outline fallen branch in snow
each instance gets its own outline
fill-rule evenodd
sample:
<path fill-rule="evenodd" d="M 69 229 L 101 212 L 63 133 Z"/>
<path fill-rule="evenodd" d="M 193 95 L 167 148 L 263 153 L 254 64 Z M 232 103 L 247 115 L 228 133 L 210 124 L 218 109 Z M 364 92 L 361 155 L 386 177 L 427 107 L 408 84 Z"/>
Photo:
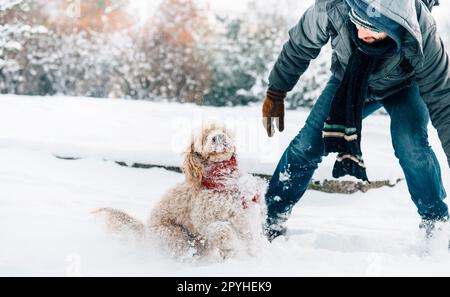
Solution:
<path fill-rule="evenodd" d="M 388 180 L 380 181 L 372 181 L 371 183 L 361 182 L 346 181 L 332 180 L 327 180 L 321 181 L 313 180 L 309 186 L 309 190 L 314 190 L 327 193 L 349 194 L 353 194 L 357 192 L 361 192 L 365 193 L 372 189 L 376 189 L 384 187 L 394 187 L 400 183 L 404 179 L 399 179 L 394 183 Z M 119 161 L 113 161 L 117 164 L 124 167 L 146 169 L 159 168 L 178 173 L 182 172 L 181 168 L 176 166 L 169 166 L 150 164 L 137 163 L 129 164 L 127 162 Z M 56 158 L 64 160 L 79 160 L 82 158 L 73 157 L 69 157 L 55 156 Z M 252 173 L 252 175 L 260 177 L 266 180 L 270 180 L 271 176 L 257 173 Z"/>
<path fill-rule="evenodd" d="M 163 169 L 174 172 L 178 173 L 182 173 L 182 171 L 180 167 L 172 166 L 156 165 L 137 163 L 135 163 L 131 165 L 129 165 L 125 162 L 117 161 L 115 161 L 115 163 L 121 166 L 126 167 L 136 168 L 143 169 L 147 169 L 158 168 Z"/>
<path fill-rule="evenodd" d="M 318 181 L 314 181 L 310 184 L 309 189 L 328 193 L 332 193 L 353 194 L 360 191 L 365 193 L 372 189 L 376 189 L 384 187 L 394 187 L 400 183 L 404 179 L 399 179 L 394 183 L 388 180 L 380 181 L 373 181 L 369 183 L 365 182 L 342 181 L 334 180 L 326 180 L 322 182 Z"/>

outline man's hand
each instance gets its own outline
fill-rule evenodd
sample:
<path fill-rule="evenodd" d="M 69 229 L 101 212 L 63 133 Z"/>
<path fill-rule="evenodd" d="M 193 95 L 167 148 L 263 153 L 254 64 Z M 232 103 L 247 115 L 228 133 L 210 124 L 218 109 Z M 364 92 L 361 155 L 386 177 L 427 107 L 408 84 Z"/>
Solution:
<path fill-rule="evenodd" d="M 280 132 L 284 132 L 284 100 L 286 96 L 287 92 L 280 92 L 274 91 L 269 89 L 264 100 L 262 111 L 263 117 L 263 124 L 267 132 L 269 137 L 271 137 L 275 134 L 275 130 L 274 123 L 275 122 L 277 127 Z"/>

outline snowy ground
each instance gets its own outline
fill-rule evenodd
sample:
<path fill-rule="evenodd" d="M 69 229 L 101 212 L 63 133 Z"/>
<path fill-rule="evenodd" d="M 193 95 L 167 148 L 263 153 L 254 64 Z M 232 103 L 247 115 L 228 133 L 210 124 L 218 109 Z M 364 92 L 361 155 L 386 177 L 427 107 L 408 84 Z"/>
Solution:
<path fill-rule="evenodd" d="M 251 172 L 271 173 L 282 150 L 301 127 L 307 115 L 306 111 L 287 112 L 287 131 L 278 138 L 267 140 L 260 125 L 259 106 L 232 108 L 204 108 L 188 105 L 112 100 L 2 96 L 0 103 L 0 275 L 80 275 L 217 276 L 381 275 L 450 275 L 450 256 L 445 247 L 445 238 L 439 238 L 430 246 L 430 253 L 425 254 L 421 235 L 418 230 L 419 219 L 409 197 L 405 183 L 401 183 L 398 187 L 371 191 L 367 194 L 333 195 L 309 191 L 295 210 L 289 223 L 290 233 L 288 241 L 281 239 L 261 249 L 256 257 L 246 257 L 219 263 L 181 263 L 168 258 L 158 251 L 147 248 L 135 242 L 120 240 L 109 235 L 99 221 L 90 214 L 91 210 L 105 205 L 126 210 L 137 217 L 144 220 L 152 206 L 167 189 L 183 179 L 182 175 L 160 169 L 143 170 L 117 166 L 113 160 L 171 165 L 179 165 L 181 152 L 191 129 L 204 118 L 219 118 L 236 127 L 242 168 Z M 389 135 L 389 119 L 383 116 L 372 116 L 364 122 L 364 151 L 370 179 L 395 179 L 403 176 L 393 155 Z M 432 144 L 442 165 L 446 188 L 450 190 L 450 173 L 434 130 L 430 129 Z M 334 157 L 328 157 L 316 174 L 317 179 L 330 178 Z M 58 160 L 55 156 L 83 157 L 77 161 Z"/>

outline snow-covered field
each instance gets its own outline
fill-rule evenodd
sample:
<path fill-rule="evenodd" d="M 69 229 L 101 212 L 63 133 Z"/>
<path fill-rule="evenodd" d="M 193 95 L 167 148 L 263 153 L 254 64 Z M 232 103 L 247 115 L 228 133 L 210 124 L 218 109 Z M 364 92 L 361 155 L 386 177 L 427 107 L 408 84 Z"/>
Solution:
<path fill-rule="evenodd" d="M 113 161 L 120 161 L 172 165 L 180 165 L 180 155 L 192 129 L 206 118 L 223 120 L 236 129 L 239 149 L 239 157 L 243 170 L 260 173 L 271 173 L 281 152 L 302 126 L 307 115 L 307 111 L 287 111 L 286 132 L 273 139 L 268 140 L 259 120 L 260 107 L 210 108 L 187 105 L 117 100 L 0 96 L 0 275 L 79 275 L 218 276 L 382 275 L 450 275 L 450 255 L 447 250 L 444 236 L 432 242 L 427 254 L 418 228 L 419 220 L 404 182 L 393 188 L 374 190 L 366 194 L 338 195 L 309 191 L 295 209 L 289 224 L 289 237 L 264 246 L 255 257 L 243 257 L 222 263 L 200 262 L 178 262 L 168 258 L 161 252 L 132 241 L 121 240 L 108 234 L 99 220 L 89 213 L 94 209 L 103 206 L 119 207 L 144 220 L 153 205 L 167 189 L 183 179 L 182 175 L 160 169 L 136 169 L 117 166 Z M 389 134 L 389 118 L 379 115 L 368 117 L 364 124 L 363 149 L 370 179 L 396 179 L 403 176 L 393 154 Z M 446 188 L 450 191 L 450 174 L 445 157 L 434 130 L 430 128 L 430 140 L 441 162 Z M 330 178 L 334 157 L 326 158 L 316 175 L 317 179 Z M 58 159 L 54 156 L 82 158 L 72 161 Z"/>

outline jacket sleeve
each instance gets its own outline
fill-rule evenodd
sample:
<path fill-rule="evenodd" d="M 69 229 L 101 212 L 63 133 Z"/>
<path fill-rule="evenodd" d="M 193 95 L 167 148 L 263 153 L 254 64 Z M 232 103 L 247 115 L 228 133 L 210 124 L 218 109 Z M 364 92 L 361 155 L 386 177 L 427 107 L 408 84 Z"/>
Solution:
<path fill-rule="evenodd" d="M 301 75 L 305 72 L 309 65 L 311 60 L 316 58 L 319 54 L 322 47 L 329 41 L 328 26 L 328 17 L 326 11 L 326 1 L 320 0 L 307 10 L 301 18 L 298 24 L 289 30 L 289 39 L 284 45 L 282 51 L 277 60 L 269 76 L 269 88 L 274 90 L 287 92 L 292 90 L 297 83 Z"/>
<path fill-rule="evenodd" d="M 430 11 L 432 11 L 432 10 L 434 6 L 438 6 L 440 5 L 439 1 L 441 0 L 422 0 Z"/>
<path fill-rule="evenodd" d="M 435 23 L 423 34 L 424 38 L 423 42 L 424 54 L 424 58 L 423 62 L 416 70 L 416 76 L 422 97 L 427 105 L 432 123 L 437 130 L 450 167 L 450 71 L 449 58 L 442 41 L 437 33 Z"/>

